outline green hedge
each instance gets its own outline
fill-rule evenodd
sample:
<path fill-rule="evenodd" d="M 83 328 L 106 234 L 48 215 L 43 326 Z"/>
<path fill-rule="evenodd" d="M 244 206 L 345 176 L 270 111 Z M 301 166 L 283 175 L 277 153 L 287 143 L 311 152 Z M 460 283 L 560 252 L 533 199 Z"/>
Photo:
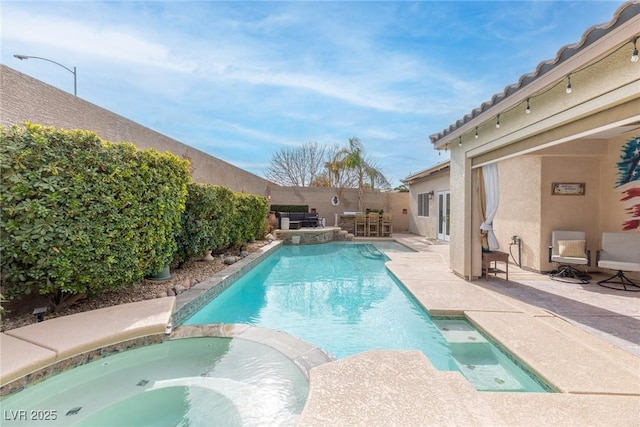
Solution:
<path fill-rule="evenodd" d="M 103 142 L 95 133 L 79 130 L 65 131 L 26 123 L 24 127 L 0 128 L 1 218 L 0 261 L 5 297 L 15 297 L 35 291 L 50 296 L 57 303 L 72 295 L 98 293 L 106 289 L 120 288 L 134 283 L 170 262 L 176 249 L 175 236 L 179 231 L 190 179 L 188 162 L 172 154 L 148 150 L 140 151 L 131 144 Z"/>
<path fill-rule="evenodd" d="M 263 238 L 266 233 L 267 200 L 263 197 L 242 193 L 233 193 L 230 189 L 221 186 L 193 183 L 188 186 L 188 193 L 186 207 L 182 217 L 182 228 L 180 233 L 177 237 L 178 248 L 173 261 L 179 264 L 203 255 L 206 251 L 222 249 L 232 245 L 240 245 L 254 238 L 259 239 Z"/>
<path fill-rule="evenodd" d="M 185 210 L 182 216 L 182 229 L 176 239 L 178 246 L 174 259 L 178 263 L 183 263 L 194 257 L 203 255 L 206 251 L 218 249 L 230 243 L 230 229 L 232 225 L 232 217 L 234 206 L 234 193 L 226 187 L 206 184 L 191 183 L 188 187 L 188 193 Z"/>
<path fill-rule="evenodd" d="M 232 229 L 232 238 L 231 243 L 238 244 L 246 242 L 255 239 L 260 239 L 265 236 L 268 208 L 267 201 L 265 197 L 244 193 L 236 193 L 234 198 L 235 202 L 235 210 L 234 221 Z"/>

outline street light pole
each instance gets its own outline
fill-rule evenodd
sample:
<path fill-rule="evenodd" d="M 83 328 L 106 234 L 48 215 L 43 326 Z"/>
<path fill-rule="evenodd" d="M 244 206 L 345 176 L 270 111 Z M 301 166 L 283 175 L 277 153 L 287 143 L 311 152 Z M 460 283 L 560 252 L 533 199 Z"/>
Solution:
<path fill-rule="evenodd" d="M 78 97 L 77 96 L 77 73 L 76 68 L 74 65 L 73 70 L 55 61 L 46 58 L 34 56 L 23 55 L 17 54 L 12 55 L 18 59 L 22 60 L 31 59 L 38 59 L 53 63 L 65 69 L 73 74 L 74 82 L 74 96 Z"/>

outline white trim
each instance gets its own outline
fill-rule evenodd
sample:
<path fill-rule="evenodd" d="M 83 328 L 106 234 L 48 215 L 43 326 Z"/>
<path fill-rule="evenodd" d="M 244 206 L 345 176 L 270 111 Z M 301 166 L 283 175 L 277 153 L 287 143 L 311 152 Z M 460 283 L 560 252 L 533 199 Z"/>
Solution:
<path fill-rule="evenodd" d="M 444 225 L 444 232 L 442 233 L 439 232 L 443 219 L 441 214 L 446 208 L 446 203 L 448 199 L 450 205 L 451 199 L 451 195 L 450 190 L 437 191 L 436 196 L 436 238 L 439 240 L 450 241 L 450 211 L 449 214 L 449 232 L 447 234 L 446 219 Z M 441 210 L 440 201 L 440 196 L 442 196 L 445 203 L 445 207 Z"/>

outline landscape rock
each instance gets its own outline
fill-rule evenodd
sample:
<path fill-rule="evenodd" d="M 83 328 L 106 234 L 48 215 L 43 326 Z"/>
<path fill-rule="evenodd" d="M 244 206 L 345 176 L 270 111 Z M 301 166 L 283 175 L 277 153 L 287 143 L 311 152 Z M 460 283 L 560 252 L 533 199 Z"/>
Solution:
<path fill-rule="evenodd" d="M 182 285 L 179 284 L 175 286 L 174 291 L 176 294 L 177 295 L 178 295 L 184 292 L 187 289 Z"/>
<path fill-rule="evenodd" d="M 229 256 L 224 259 L 224 263 L 228 265 L 235 264 L 233 263 L 237 262 L 237 258 L 234 256 Z"/>
<path fill-rule="evenodd" d="M 171 270 L 171 279 L 164 281 L 158 281 L 142 280 L 134 285 L 107 291 L 99 295 L 92 296 L 81 300 L 71 306 L 65 308 L 58 312 L 47 314 L 47 320 L 72 314 L 133 302 L 164 297 L 168 296 L 167 289 L 181 285 L 185 288 L 190 288 L 223 270 L 229 266 L 223 260 L 228 256 L 236 256 L 238 254 L 230 251 L 225 255 L 215 255 L 215 260 L 211 262 L 202 262 L 200 258 L 188 261 L 179 267 Z M 0 323 L 0 333 L 9 330 L 29 325 L 35 322 L 33 314 L 33 309 L 47 304 L 47 300 L 39 295 L 31 295 L 27 297 L 1 304 L 6 310 Z M 249 254 L 268 242 L 259 240 L 246 246 Z"/>

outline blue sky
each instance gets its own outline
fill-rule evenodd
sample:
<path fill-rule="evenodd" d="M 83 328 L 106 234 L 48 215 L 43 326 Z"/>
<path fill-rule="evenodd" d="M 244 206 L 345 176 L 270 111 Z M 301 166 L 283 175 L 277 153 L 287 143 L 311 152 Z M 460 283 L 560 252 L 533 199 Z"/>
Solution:
<path fill-rule="evenodd" d="M 609 22 L 623 2 L 565 1 L 506 2 L 360 1 L 321 2 L 121 1 L 0 1 L 0 62 L 65 91 L 73 92 L 73 75 L 58 66 L 38 60 L 19 61 L 12 54 L 39 56 L 54 60 L 70 68 L 77 67 L 78 96 L 262 177 L 274 153 L 283 147 L 315 142 L 328 146 L 345 145 L 350 137 L 358 137 L 395 187 L 403 177 L 447 159 L 433 150 L 428 136 L 445 128 L 535 68 L 543 60 L 552 59 L 563 45 L 578 42 L 590 26 Z"/>

